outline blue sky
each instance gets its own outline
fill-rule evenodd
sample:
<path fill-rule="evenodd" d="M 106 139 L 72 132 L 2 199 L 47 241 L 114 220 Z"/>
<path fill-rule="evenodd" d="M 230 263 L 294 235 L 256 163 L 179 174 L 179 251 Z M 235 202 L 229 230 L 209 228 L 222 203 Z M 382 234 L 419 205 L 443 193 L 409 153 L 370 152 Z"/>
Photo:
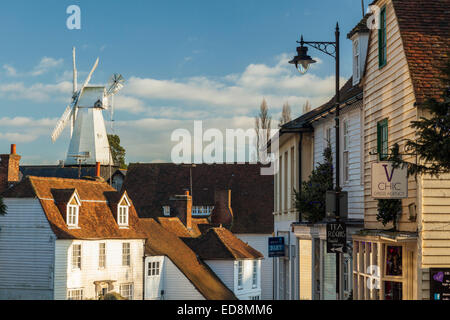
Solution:
<path fill-rule="evenodd" d="M 116 108 L 114 132 L 120 135 L 127 152 L 127 160 L 132 162 L 169 161 L 171 148 L 170 133 L 177 128 L 192 128 L 193 120 L 204 120 L 205 127 L 228 128 L 248 128 L 253 126 L 253 118 L 257 113 L 261 99 L 266 98 L 276 125 L 283 102 L 289 101 L 294 116 L 299 116 L 304 102 L 308 100 L 316 107 L 330 98 L 334 90 L 334 61 L 329 57 L 310 48 L 310 54 L 319 61 L 307 75 L 301 76 L 287 62 L 295 53 L 296 42 L 302 32 L 306 40 L 329 41 L 334 39 L 334 27 L 338 20 L 341 26 L 342 58 L 341 62 L 342 78 L 349 78 L 351 70 L 351 44 L 345 35 L 361 18 L 361 0 L 274 1 L 254 0 L 236 1 L 197 0 L 183 1 L 9 1 L 0 3 L 0 37 L 4 41 L 0 53 L 0 153 L 9 151 L 9 143 L 16 143 L 24 164 L 54 163 L 65 158 L 69 140 L 68 129 L 54 145 L 50 139 L 51 131 L 70 100 L 71 92 L 71 47 L 77 46 L 78 83 L 83 82 L 96 57 L 101 58 L 90 84 L 105 84 L 112 73 L 119 72 L 127 79 L 124 90 L 114 99 Z M 68 30 L 66 26 L 66 7 L 75 3 L 81 7 L 81 30 Z"/>

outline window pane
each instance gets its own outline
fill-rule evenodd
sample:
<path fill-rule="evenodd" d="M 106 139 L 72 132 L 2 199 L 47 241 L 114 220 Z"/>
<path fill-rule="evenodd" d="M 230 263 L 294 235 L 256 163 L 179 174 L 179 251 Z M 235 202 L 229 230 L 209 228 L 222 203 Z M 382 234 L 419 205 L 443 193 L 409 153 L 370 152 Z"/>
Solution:
<path fill-rule="evenodd" d="M 385 300 L 402 300 L 402 283 L 400 282 L 386 281 L 384 283 Z"/>
<path fill-rule="evenodd" d="M 387 246 L 386 259 L 386 275 L 389 276 L 401 276 L 402 274 L 402 247 L 400 246 Z"/>

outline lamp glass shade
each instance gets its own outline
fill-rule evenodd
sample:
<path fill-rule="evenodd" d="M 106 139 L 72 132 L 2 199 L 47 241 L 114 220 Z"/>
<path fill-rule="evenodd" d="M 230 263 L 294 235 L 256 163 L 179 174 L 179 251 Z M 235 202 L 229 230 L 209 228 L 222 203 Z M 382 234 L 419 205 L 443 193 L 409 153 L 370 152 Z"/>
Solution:
<path fill-rule="evenodd" d="M 301 61 L 296 64 L 297 71 L 298 70 L 301 74 L 305 74 L 308 70 L 311 63 L 308 61 Z"/>

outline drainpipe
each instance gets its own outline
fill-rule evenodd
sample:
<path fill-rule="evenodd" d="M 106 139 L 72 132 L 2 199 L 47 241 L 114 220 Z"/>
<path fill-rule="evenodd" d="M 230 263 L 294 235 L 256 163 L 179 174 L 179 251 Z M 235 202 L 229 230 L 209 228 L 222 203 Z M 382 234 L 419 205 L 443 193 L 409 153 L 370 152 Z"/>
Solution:
<path fill-rule="evenodd" d="M 298 148 L 298 173 L 299 183 L 299 187 L 297 191 L 299 195 L 301 195 L 302 179 L 302 148 L 303 134 L 301 131 L 299 134 L 300 138 Z M 299 214 L 299 222 L 302 222 L 302 217 L 300 211 Z"/>

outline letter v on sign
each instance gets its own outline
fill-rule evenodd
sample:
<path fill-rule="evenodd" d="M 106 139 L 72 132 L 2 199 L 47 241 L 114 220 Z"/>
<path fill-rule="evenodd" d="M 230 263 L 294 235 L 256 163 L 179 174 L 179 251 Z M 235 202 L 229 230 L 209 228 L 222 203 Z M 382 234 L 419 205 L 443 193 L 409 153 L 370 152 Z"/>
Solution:
<path fill-rule="evenodd" d="M 388 165 L 386 164 L 381 165 L 383 166 L 385 171 L 388 182 L 391 182 L 393 175 L 394 169 L 392 166 L 391 172 L 389 177 L 389 175 L 387 167 Z"/>

